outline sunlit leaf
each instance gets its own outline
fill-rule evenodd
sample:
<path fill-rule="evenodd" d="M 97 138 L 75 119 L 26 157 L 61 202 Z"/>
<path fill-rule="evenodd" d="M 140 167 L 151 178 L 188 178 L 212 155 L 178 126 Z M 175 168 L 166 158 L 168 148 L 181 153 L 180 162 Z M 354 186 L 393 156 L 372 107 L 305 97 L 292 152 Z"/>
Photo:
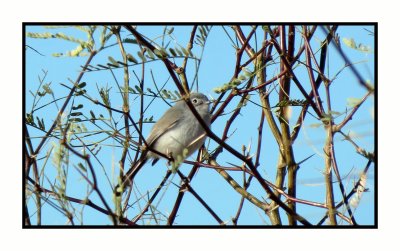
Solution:
<path fill-rule="evenodd" d="M 139 57 L 140 57 L 143 62 L 146 62 L 147 61 L 142 52 L 140 51 L 137 52 L 137 53 Z"/>
<path fill-rule="evenodd" d="M 179 48 L 175 47 L 175 49 L 176 53 L 180 56 L 183 56 L 183 54 L 181 50 Z"/>
<path fill-rule="evenodd" d="M 42 87 L 46 93 L 51 94 L 53 94 L 53 92 L 51 88 L 50 89 L 50 84 L 44 84 Z"/>
<path fill-rule="evenodd" d="M 347 46 L 353 49 L 363 52 L 368 53 L 372 53 L 372 50 L 370 46 L 365 45 L 361 43 L 357 44 L 353 38 L 347 39 L 349 38 L 342 38 L 343 43 Z"/>
<path fill-rule="evenodd" d="M 28 32 L 26 34 L 27 37 L 33 38 L 46 39 L 51 38 L 55 38 L 55 37 L 52 33 L 46 32 L 42 33 Z"/>
<path fill-rule="evenodd" d="M 143 94 L 143 90 L 137 85 L 134 86 L 138 93 Z"/>
<path fill-rule="evenodd" d="M 82 121 L 81 118 L 72 118 L 68 120 L 71 122 L 81 122 Z"/>
<path fill-rule="evenodd" d="M 157 56 L 159 58 L 164 58 L 168 56 L 168 55 L 164 48 L 160 48 L 162 49 L 155 49 L 154 52 Z"/>
<path fill-rule="evenodd" d="M 137 94 L 137 93 L 132 87 L 128 87 L 128 92 L 133 94 Z"/>
<path fill-rule="evenodd" d="M 112 66 L 118 67 L 120 65 L 118 63 L 113 57 L 109 56 L 108 59 L 111 63 Z"/>
<path fill-rule="evenodd" d="M 322 126 L 322 124 L 320 123 L 312 123 L 314 124 L 310 124 L 309 127 L 312 128 L 317 128 Z"/>
<path fill-rule="evenodd" d="M 155 55 L 154 54 L 151 50 L 148 50 L 146 51 L 148 55 L 147 56 L 151 59 L 155 59 Z"/>
<path fill-rule="evenodd" d="M 189 55 L 189 51 L 186 49 L 185 48 L 181 48 L 181 49 L 185 56 L 188 56 Z"/>
<path fill-rule="evenodd" d="M 351 98 L 347 98 L 347 104 L 349 107 L 353 107 L 359 104 L 362 100 L 363 99 L 357 98 L 349 97 Z"/>

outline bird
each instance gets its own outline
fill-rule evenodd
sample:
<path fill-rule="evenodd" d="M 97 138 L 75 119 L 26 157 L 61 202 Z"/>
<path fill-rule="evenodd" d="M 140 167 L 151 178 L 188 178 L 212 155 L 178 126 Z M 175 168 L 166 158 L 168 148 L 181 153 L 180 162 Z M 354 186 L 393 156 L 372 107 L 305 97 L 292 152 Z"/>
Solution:
<path fill-rule="evenodd" d="M 148 160 L 153 159 L 152 166 L 162 157 L 157 152 L 173 158 L 173 160 L 185 159 L 191 155 L 202 146 L 206 139 L 206 132 L 201 124 L 190 109 L 185 100 L 181 99 L 176 102 L 174 106 L 170 107 L 153 126 L 146 140 L 146 145 L 142 146 L 142 152 L 137 162 L 131 164 L 131 167 L 122 178 L 120 183 L 114 188 L 117 196 L 121 194 L 127 187 L 132 185 L 134 178 L 138 172 Z M 211 122 L 211 115 L 209 109 L 210 102 L 207 96 L 201 93 L 191 93 L 189 96 L 190 101 L 205 124 L 209 127 Z"/>

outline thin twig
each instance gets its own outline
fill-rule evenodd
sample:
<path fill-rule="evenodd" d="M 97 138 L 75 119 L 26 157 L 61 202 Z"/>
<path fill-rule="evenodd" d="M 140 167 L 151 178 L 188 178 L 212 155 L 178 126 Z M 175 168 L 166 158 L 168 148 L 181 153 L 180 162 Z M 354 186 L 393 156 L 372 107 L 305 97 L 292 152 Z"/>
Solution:
<path fill-rule="evenodd" d="M 45 142 L 53 131 L 59 122 L 61 117 L 70 101 L 77 87 L 77 85 L 81 80 L 85 72 L 86 71 L 81 71 L 77 78 L 75 82 L 75 84 L 71 89 L 71 90 L 66 99 L 63 105 L 59 111 L 52 125 L 46 133 L 46 134 L 40 142 L 36 148 L 34 155 L 36 155 L 39 153 Z M 97 51 L 91 51 L 91 52 L 83 68 L 86 69 L 94 57 L 97 53 Z"/>
<path fill-rule="evenodd" d="M 70 124 L 68 124 L 64 131 L 63 136 L 61 143 L 63 145 L 73 153 L 77 156 L 82 159 L 87 163 L 93 179 L 93 181 L 91 184 L 92 188 L 97 194 L 109 213 L 112 217 L 113 223 L 115 225 L 117 225 L 117 217 L 115 217 L 107 203 L 103 195 L 99 189 L 95 172 L 90 160 L 90 156 L 79 153 L 78 151 L 73 148 L 67 143 L 67 139 L 66 135 L 69 129 Z"/>
<path fill-rule="evenodd" d="M 72 197 L 66 195 L 62 198 L 64 198 L 69 201 L 83 205 L 86 205 L 106 215 L 109 215 L 113 217 L 119 217 L 119 221 L 129 225 L 135 225 L 134 223 L 129 220 L 123 217 L 117 215 L 101 207 L 94 203 L 89 199 L 85 199 L 83 200 Z M 58 196 L 55 192 L 45 188 L 36 183 L 34 180 L 28 177 L 28 181 L 39 188 L 40 192 L 48 194 L 56 198 L 58 198 Z"/>
<path fill-rule="evenodd" d="M 211 208 L 197 193 L 191 186 L 189 181 L 187 177 L 184 175 L 178 170 L 177 172 L 181 179 L 183 183 L 181 186 L 180 190 L 186 190 L 190 192 L 205 208 L 214 218 L 220 225 L 224 225 L 225 224 L 215 212 Z"/>
<path fill-rule="evenodd" d="M 341 47 L 339 47 L 337 43 L 333 43 L 336 49 L 342 57 L 346 63 L 350 68 L 353 73 L 357 79 L 359 84 L 368 90 L 368 92 L 372 92 L 374 91 L 374 87 L 368 84 L 362 77 L 358 70 L 356 69 L 347 56 L 343 51 Z M 324 30 L 325 34 L 328 34 L 328 32 L 324 26 L 323 28 L 323 32 Z"/>
<path fill-rule="evenodd" d="M 169 170 L 168 170 L 165 176 L 159 186 L 158 186 L 156 190 L 152 196 L 149 200 L 146 205 L 142 210 L 132 221 L 132 222 L 136 224 L 138 220 L 140 220 L 143 215 L 147 212 L 149 208 L 152 204 L 154 200 L 163 187 L 165 183 L 168 179 L 172 172 Z"/>

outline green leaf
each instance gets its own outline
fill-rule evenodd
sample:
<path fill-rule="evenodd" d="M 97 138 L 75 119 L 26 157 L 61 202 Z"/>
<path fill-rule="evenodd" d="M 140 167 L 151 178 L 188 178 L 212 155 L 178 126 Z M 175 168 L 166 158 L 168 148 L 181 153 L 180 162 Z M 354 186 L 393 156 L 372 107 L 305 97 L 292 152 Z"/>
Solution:
<path fill-rule="evenodd" d="M 247 77 L 251 77 L 253 74 L 254 73 L 250 71 L 245 67 L 242 68 L 243 74 Z"/>
<path fill-rule="evenodd" d="M 335 111 L 333 111 L 333 110 L 329 112 L 333 115 L 340 115 L 343 113 Z"/>
<path fill-rule="evenodd" d="M 170 99 L 171 99 L 171 96 L 167 90 L 163 89 L 161 92 L 161 94 L 165 97 L 163 98 Z"/>
<path fill-rule="evenodd" d="M 310 124 L 309 127 L 312 128 L 317 128 L 322 126 L 322 124 L 320 123 L 312 123 L 314 124 Z"/>
<path fill-rule="evenodd" d="M 96 117 L 93 111 L 91 110 L 90 109 L 91 120 L 90 118 L 91 122 L 95 123 Z"/>
<path fill-rule="evenodd" d="M 81 82 L 83 83 L 80 83 L 77 87 L 81 89 L 85 87 L 86 86 L 86 82 Z"/>
<path fill-rule="evenodd" d="M 359 98 L 355 98 L 351 97 L 349 98 L 347 98 L 347 105 L 350 107 L 354 107 L 358 105 L 359 105 L 359 103 L 363 100 Z"/>
<path fill-rule="evenodd" d="M 203 26 L 199 26 L 200 33 L 203 39 L 204 41 L 204 39 L 207 35 L 207 33 L 204 27 Z"/>
<path fill-rule="evenodd" d="M 323 117 L 321 119 L 322 122 L 326 123 L 332 120 L 332 115 L 324 113 L 325 114 L 322 114 Z"/>
<path fill-rule="evenodd" d="M 80 104 L 77 106 L 72 106 L 72 110 L 77 110 L 83 108 L 83 106 L 84 105 Z"/>
<path fill-rule="evenodd" d="M 167 34 L 169 35 L 173 33 L 174 29 L 174 27 L 171 27 L 171 29 L 167 30 Z"/>
<path fill-rule="evenodd" d="M 82 112 L 74 112 L 76 113 L 71 113 L 70 116 L 81 116 L 82 114 Z"/>
<path fill-rule="evenodd" d="M 246 77 L 247 76 L 242 75 L 238 76 L 238 79 L 241 81 L 243 81 L 247 79 Z"/>
<path fill-rule="evenodd" d="M 118 67 L 120 65 L 118 63 L 113 57 L 109 56 L 108 59 L 111 63 L 112 66 Z"/>
<path fill-rule="evenodd" d="M 88 131 L 84 123 L 81 124 L 82 132 L 87 132 Z"/>
<path fill-rule="evenodd" d="M 243 82 L 239 79 L 233 79 L 231 82 L 227 83 L 226 83 L 223 85 L 219 87 L 214 88 L 213 91 L 217 93 L 222 93 L 227 91 L 228 90 L 235 88 Z"/>
<path fill-rule="evenodd" d="M 159 51 L 159 49 L 155 49 L 154 52 L 158 58 L 162 58 L 160 59 L 167 57 L 168 55 L 164 48 L 160 49 Z"/>
<path fill-rule="evenodd" d="M 127 38 L 123 39 L 123 42 L 126 43 L 137 44 L 137 40 L 135 39 L 130 38 Z"/>
<path fill-rule="evenodd" d="M 306 100 L 296 99 L 286 100 L 288 99 L 284 99 L 280 101 L 272 108 L 278 107 L 295 106 L 303 106 L 307 104 L 309 102 Z"/>
<path fill-rule="evenodd" d="M 74 123 L 75 124 L 71 124 L 74 126 L 71 126 L 70 131 L 74 133 L 81 133 L 82 131 L 79 125 Z M 70 118 L 70 122 L 71 120 L 73 118 Z"/>
<path fill-rule="evenodd" d="M 177 54 L 173 48 L 169 48 L 169 50 L 174 57 L 178 56 L 177 55 Z"/>
<path fill-rule="evenodd" d="M 137 85 L 134 86 L 136 90 L 137 90 L 139 94 L 143 94 L 143 90 Z"/>
<path fill-rule="evenodd" d="M 76 91 L 74 95 L 76 96 L 80 96 L 85 94 L 86 92 L 86 90 L 79 90 L 81 91 Z"/>
<path fill-rule="evenodd" d="M 342 40 L 345 45 L 351 48 L 356 49 L 356 44 L 353 38 L 350 39 L 344 38 Z"/>
<path fill-rule="evenodd" d="M 136 64 L 139 62 L 132 56 L 132 55 L 128 53 L 127 56 L 128 61 L 132 62 Z"/>
<path fill-rule="evenodd" d="M 46 39 L 51 38 L 55 38 L 55 37 L 52 33 L 46 32 L 42 33 L 28 32 L 26 34 L 27 37 L 33 38 Z"/>
<path fill-rule="evenodd" d="M 144 122 L 149 123 L 149 122 L 153 122 L 153 116 L 149 117 L 151 118 L 146 118 L 145 117 Z"/>
<path fill-rule="evenodd" d="M 26 123 L 31 125 L 35 125 L 34 119 L 32 114 L 31 113 L 27 113 L 26 116 Z"/>
<path fill-rule="evenodd" d="M 100 39 L 101 47 L 103 47 L 106 41 L 106 35 L 107 27 L 105 26 L 103 26 L 103 28 L 100 34 Z"/>
<path fill-rule="evenodd" d="M 110 107 L 111 106 L 110 103 L 109 93 L 109 89 L 103 88 L 104 87 L 100 88 L 99 93 L 101 97 L 103 102 L 105 105 Z"/>
<path fill-rule="evenodd" d="M 50 89 L 50 84 L 44 84 L 42 87 L 46 93 L 51 94 L 53 94 L 53 92 L 51 88 Z"/>
<path fill-rule="evenodd" d="M 136 94 L 137 94 L 137 93 L 133 88 L 129 86 L 128 89 L 129 93 Z"/>
<path fill-rule="evenodd" d="M 183 56 L 183 54 L 181 50 L 179 48 L 175 47 L 175 50 L 179 56 Z"/>
<path fill-rule="evenodd" d="M 85 172 L 87 172 L 87 168 L 81 163 L 78 163 L 78 165 L 79 169 L 80 169 Z"/>
<path fill-rule="evenodd" d="M 72 118 L 68 120 L 71 122 L 81 122 L 82 121 L 81 118 Z"/>
<path fill-rule="evenodd" d="M 64 55 L 71 57 L 75 57 L 82 56 L 81 53 L 83 50 L 84 49 L 82 45 L 80 44 L 78 44 L 76 48 L 73 50 L 69 51 Z"/>
<path fill-rule="evenodd" d="M 86 42 L 80 39 L 78 39 L 72 36 L 67 36 L 66 34 L 59 32 L 54 35 L 57 38 L 68 41 L 77 43 L 83 46 L 87 43 Z"/>
<path fill-rule="evenodd" d="M 153 60 L 155 59 L 155 57 L 154 53 L 149 49 L 145 51 L 147 52 L 149 58 Z"/>
<path fill-rule="evenodd" d="M 181 49 L 185 56 L 189 56 L 189 51 L 186 49 L 185 48 L 181 48 Z"/>
<path fill-rule="evenodd" d="M 176 159 L 171 163 L 171 170 L 173 173 L 177 172 L 177 171 L 179 167 L 186 158 L 188 154 L 189 149 L 185 148 L 182 153 L 182 155 L 177 155 Z"/>
<path fill-rule="evenodd" d="M 46 95 L 46 94 L 45 90 L 44 92 L 37 91 L 39 92 L 37 92 L 38 96 L 42 97 Z"/>
<path fill-rule="evenodd" d="M 175 90 L 174 93 L 177 98 L 175 99 L 181 99 L 181 96 L 179 92 Z"/>
<path fill-rule="evenodd" d="M 143 62 L 147 62 L 146 58 L 145 57 L 141 51 L 138 51 L 137 53 L 140 58 L 141 58 Z"/>
<path fill-rule="evenodd" d="M 161 48 L 160 50 L 162 57 L 169 57 L 169 55 L 166 49 L 165 48 Z"/>
<path fill-rule="evenodd" d="M 199 44 L 200 46 L 204 47 L 204 41 L 202 37 L 198 35 L 196 35 L 196 38 L 195 43 Z"/>
<path fill-rule="evenodd" d="M 40 129 L 45 130 L 45 126 L 43 120 L 44 119 L 41 119 L 38 117 L 36 117 L 38 125 Z"/>
<path fill-rule="evenodd" d="M 343 38 L 342 40 L 345 45 L 353 49 L 363 52 L 367 53 L 371 53 L 373 52 L 370 46 L 365 45 L 361 43 L 358 44 L 358 46 L 356 42 L 353 38 L 347 39 L 349 38 Z"/>

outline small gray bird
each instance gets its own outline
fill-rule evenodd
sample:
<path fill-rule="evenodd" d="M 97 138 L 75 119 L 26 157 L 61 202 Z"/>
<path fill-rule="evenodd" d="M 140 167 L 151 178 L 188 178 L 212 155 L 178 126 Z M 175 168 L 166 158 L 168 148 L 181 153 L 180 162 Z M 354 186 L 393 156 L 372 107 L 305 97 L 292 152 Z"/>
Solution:
<path fill-rule="evenodd" d="M 140 158 L 128 171 L 124 176 L 121 183 L 124 188 L 131 185 L 136 174 L 147 161 L 152 158 L 154 159 L 152 163 L 154 165 L 161 156 L 149 149 L 151 149 L 171 157 L 175 160 L 180 157 L 184 159 L 193 154 L 204 142 L 206 138 L 206 134 L 203 128 L 184 100 L 178 100 L 176 104 L 167 110 L 164 114 L 154 125 L 146 141 L 148 149 L 144 149 Z M 190 100 L 198 113 L 207 126 L 210 126 L 211 115 L 209 111 L 209 104 L 211 103 L 205 95 L 200 93 L 191 93 Z M 122 191 L 119 190 L 120 185 L 116 185 L 116 194 L 119 195 Z"/>

